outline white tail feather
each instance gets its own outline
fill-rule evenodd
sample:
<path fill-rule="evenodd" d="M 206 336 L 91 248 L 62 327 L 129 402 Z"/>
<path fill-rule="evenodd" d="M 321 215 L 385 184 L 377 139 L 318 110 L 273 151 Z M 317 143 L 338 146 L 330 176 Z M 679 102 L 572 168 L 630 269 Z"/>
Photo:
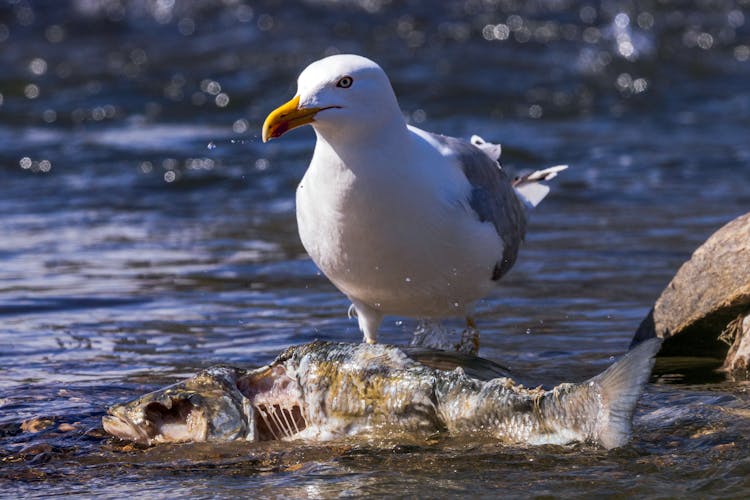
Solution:
<path fill-rule="evenodd" d="M 536 171 L 519 178 L 514 181 L 514 187 L 518 195 L 528 208 L 535 208 L 546 196 L 550 190 L 549 186 L 543 184 L 539 184 L 540 181 L 547 181 L 556 177 L 558 173 L 568 168 L 568 165 L 559 165 L 545 169 Z"/>
<path fill-rule="evenodd" d="M 472 135 L 470 139 L 470 143 L 481 150 L 491 158 L 492 160 L 499 161 L 502 153 L 502 148 L 500 144 L 496 144 L 485 141 L 484 139 L 477 135 Z"/>
<path fill-rule="evenodd" d="M 544 184 L 533 183 L 514 188 L 516 192 L 528 208 L 534 208 L 543 200 L 550 191 L 550 187 Z"/>
<path fill-rule="evenodd" d="M 568 169 L 568 165 L 558 165 L 551 167 L 545 169 L 536 171 L 523 177 L 520 181 L 523 182 L 534 182 L 545 181 L 550 180 L 557 176 L 558 172 Z"/>

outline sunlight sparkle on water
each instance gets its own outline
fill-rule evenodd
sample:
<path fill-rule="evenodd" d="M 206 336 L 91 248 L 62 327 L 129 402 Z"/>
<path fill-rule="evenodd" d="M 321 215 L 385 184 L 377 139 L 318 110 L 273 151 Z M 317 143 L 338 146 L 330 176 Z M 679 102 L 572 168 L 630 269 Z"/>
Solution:
<path fill-rule="evenodd" d="M 37 76 L 44 75 L 47 71 L 47 63 L 44 59 L 40 58 L 34 58 L 29 64 L 29 69 L 31 73 Z"/>
<path fill-rule="evenodd" d="M 229 103 L 229 97 L 225 92 L 224 94 L 223 92 L 218 94 L 215 98 L 215 104 L 219 107 L 226 107 Z"/>
<path fill-rule="evenodd" d="M 25 86 L 24 91 L 24 95 L 29 99 L 35 99 L 39 97 L 40 91 L 39 87 L 35 84 L 29 84 Z"/>
<path fill-rule="evenodd" d="M 249 122 L 245 119 L 238 119 L 233 123 L 232 128 L 233 132 L 238 133 L 246 133 L 249 128 Z"/>
<path fill-rule="evenodd" d="M 36 173 L 46 173 L 50 172 L 52 168 L 52 164 L 49 160 L 45 159 L 38 161 L 33 161 L 30 157 L 26 156 L 19 159 L 19 166 L 24 170 L 30 171 Z"/>

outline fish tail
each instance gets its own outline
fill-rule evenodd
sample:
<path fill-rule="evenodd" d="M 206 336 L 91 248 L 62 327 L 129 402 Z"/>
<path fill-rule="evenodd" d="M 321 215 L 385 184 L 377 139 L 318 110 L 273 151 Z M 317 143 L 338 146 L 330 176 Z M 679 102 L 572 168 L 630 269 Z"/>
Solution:
<path fill-rule="evenodd" d="M 594 439 L 607 449 L 619 447 L 627 443 L 631 437 L 632 427 L 632 418 L 635 410 L 636 404 L 649 377 L 654 364 L 654 358 L 661 345 L 661 339 L 655 338 L 643 342 L 625 355 L 605 371 L 581 385 L 595 388 L 601 405 L 594 428 Z"/>
<path fill-rule="evenodd" d="M 550 187 L 544 184 L 540 184 L 541 181 L 547 181 L 553 179 L 560 172 L 568 168 L 568 165 L 558 165 L 546 169 L 535 171 L 529 174 L 516 178 L 513 182 L 513 186 L 516 192 L 527 208 L 534 208 L 546 197 L 550 190 Z"/>

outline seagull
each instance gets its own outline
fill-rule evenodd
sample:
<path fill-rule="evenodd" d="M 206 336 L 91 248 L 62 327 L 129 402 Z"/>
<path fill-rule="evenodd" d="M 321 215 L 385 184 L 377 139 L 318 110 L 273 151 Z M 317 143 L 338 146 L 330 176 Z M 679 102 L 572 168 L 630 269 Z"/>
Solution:
<path fill-rule="evenodd" d="M 309 123 L 317 136 L 312 160 L 296 191 L 296 212 L 299 234 L 305 250 L 328 279 L 349 298 L 365 342 L 376 343 L 378 330 L 386 314 L 429 320 L 464 317 L 469 328 L 475 329 L 474 312 L 477 301 L 487 296 L 513 265 L 526 229 L 527 210 L 537 205 L 550 189 L 539 182 L 554 178 L 566 165 L 537 171 L 514 181 L 498 163 L 500 147 L 473 136 L 470 141 L 434 134 L 407 124 L 387 75 L 375 62 L 359 55 L 334 55 L 311 63 L 299 76 L 296 96 L 270 113 L 262 126 L 263 143 Z"/>

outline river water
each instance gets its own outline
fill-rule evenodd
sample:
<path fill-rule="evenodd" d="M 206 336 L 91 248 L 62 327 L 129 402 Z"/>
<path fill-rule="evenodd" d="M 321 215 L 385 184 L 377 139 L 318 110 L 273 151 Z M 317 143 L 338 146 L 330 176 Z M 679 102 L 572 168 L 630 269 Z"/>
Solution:
<path fill-rule="evenodd" d="M 327 497 L 336 495 L 627 496 L 750 496 L 750 399 L 747 382 L 730 380 L 712 370 L 716 360 L 661 360 L 636 413 L 634 439 L 627 447 L 609 452 L 587 445 L 523 447 L 445 437 L 434 442 L 341 442 L 325 444 L 247 444 L 134 447 L 105 436 L 99 422 L 107 407 L 180 379 L 216 362 L 253 366 L 268 362 L 285 346 L 317 339 L 359 341 L 356 322 L 346 318 L 347 301 L 308 260 L 296 233 L 293 193 L 312 153 L 312 130 L 295 131 L 268 145 L 258 139 L 264 115 L 293 95 L 297 73 L 308 63 L 329 53 L 352 52 L 372 57 L 387 70 L 409 121 L 431 131 L 466 137 L 474 133 L 503 144 L 503 165 L 516 172 L 567 162 L 571 168 L 554 181 L 553 192 L 536 211 L 515 268 L 479 307 L 483 356 L 508 366 L 523 378 L 548 385 L 584 379 L 601 371 L 626 350 L 632 334 L 681 263 L 717 228 L 750 209 L 750 4 L 747 0 L 658 1 L 484 0 L 433 2 L 369 0 L 312 0 L 301 2 L 218 0 L 0 0 L 0 496 L 94 495 Z M 382 326 L 381 341 L 407 343 L 415 322 L 391 317 Z"/>

